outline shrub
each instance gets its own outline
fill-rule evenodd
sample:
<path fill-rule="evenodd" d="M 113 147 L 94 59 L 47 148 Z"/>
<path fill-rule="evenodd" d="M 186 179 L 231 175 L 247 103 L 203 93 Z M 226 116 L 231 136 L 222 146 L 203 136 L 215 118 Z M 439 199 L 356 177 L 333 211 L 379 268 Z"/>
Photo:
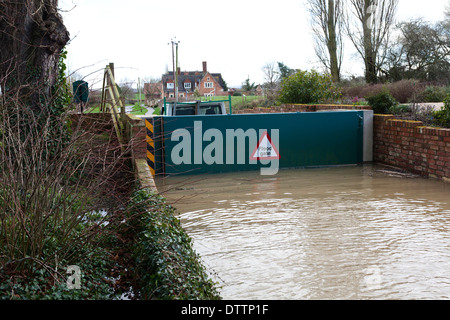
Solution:
<path fill-rule="evenodd" d="M 310 72 L 304 71 L 300 71 L 284 79 L 281 84 L 281 88 L 279 98 L 280 103 L 300 103 L 302 104 L 328 102 L 327 101 L 340 99 L 341 93 L 340 91 L 333 83 L 330 76 L 326 75 L 322 75 L 314 70 Z"/>
<path fill-rule="evenodd" d="M 418 95 L 420 95 L 420 93 L 423 89 L 423 85 L 422 85 L 416 80 L 403 80 L 388 84 L 387 87 L 392 96 L 400 103 L 406 103 L 410 102 Z"/>
<path fill-rule="evenodd" d="M 421 98 L 422 102 L 442 102 L 446 97 L 446 90 L 444 87 L 436 86 L 426 86 L 424 90 Z"/>
<path fill-rule="evenodd" d="M 373 85 L 365 84 L 358 83 L 357 85 L 343 85 L 343 92 L 344 96 L 350 100 L 354 97 L 363 97 L 376 95 L 386 89 L 399 103 L 406 103 L 410 102 L 416 98 L 416 97 L 420 97 L 424 89 L 424 85 L 418 81 L 413 79 L 408 80 L 402 80 L 397 82 L 384 84 L 377 84 Z"/>
<path fill-rule="evenodd" d="M 0 275 L 0 300 L 88 300 L 104 300 L 117 299 L 121 295 L 115 292 L 109 281 L 111 267 L 113 264 L 110 258 L 111 254 L 107 249 L 100 246 L 95 246 L 91 244 L 87 245 L 80 243 L 76 249 L 77 253 L 84 254 L 76 262 L 81 271 L 80 289 L 70 289 L 67 284 L 68 275 L 66 273 L 68 267 L 71 263 L 66 260 L 58 261 L 57 267 L 39 263 L 32 271 L 25 274 L 16 274 L 12 277 L 7 271 L 14 266 L 2 265 L 6 270 L 1 270 Z"/>
<path fill-rule="evenodd" d="M 389 108 L 388 111 L 390 113 L 397 115 L 409 112 L 411 111 L 411 107 L 409 105 L 401 104 L 397 104 L 399 105 L 395 105 Z"/>
<path fill-rule="evenodd" d="M 372 108 L 375 114 L 376 113 L 381 113 L 381 114 L 385 113 L 391 108 L 397 105 L 398 103 L 395 99 L 387 90 L 383 90 L 383 91 L 374 95 L 366 97 L 366 99 Z"/>
<path fill-rule="evenodd" d="M 442 126 L 450 128 L 450 94 L 447 94 L 446 98 L 444 100 L 444 106 L 441 110 L 437 111 L 436 110 L 433 114 L 435 121 L 436 124 Z"/>
<path fill-rule="evenodd" d="M 351 100 L 355 97 L 362 97 L 371 96 L 381 92 L 383 90 L 383 86 L 380 84 L 372 85 L 374 84 L 366 85 L 368 84 L 363 85 L 360 84 L 352 86 L 348 87 L 349 86 L 344 86 L 342 89 L 343 95 L 347 97 L 349 101 L 350 100 Z"/>

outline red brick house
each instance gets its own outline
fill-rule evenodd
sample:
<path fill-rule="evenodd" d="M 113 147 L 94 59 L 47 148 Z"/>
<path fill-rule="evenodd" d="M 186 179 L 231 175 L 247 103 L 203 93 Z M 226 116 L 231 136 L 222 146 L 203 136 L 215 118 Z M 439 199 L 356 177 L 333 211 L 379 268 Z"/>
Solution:
<path fill-rule="evenodd" d="M 203 66 L 202 71 L 181 71 L 179 68 L 177 73 L 178 83 L 178 93 L 179 99 L 192 97 L 196 91 L 199 96 L 220 96 L 228 94 L 226 84 L 220 73 L 212 73 L 207 70 L 207 62 L 203 62 Z M 171 98 L 175 98 L 175 85 L 173 72 L 168 72 L 162 76 L 162 83 L 163 93 L 162 97 Z"/>

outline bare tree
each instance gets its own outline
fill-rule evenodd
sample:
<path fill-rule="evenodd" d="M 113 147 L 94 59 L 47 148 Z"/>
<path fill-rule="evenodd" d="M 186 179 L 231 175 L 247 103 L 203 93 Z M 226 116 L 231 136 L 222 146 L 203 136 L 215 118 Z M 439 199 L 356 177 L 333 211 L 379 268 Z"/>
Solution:
<path fill-rule="evenodd" d="M 133 100 L 135 97 L 135 89 L 133 88 L 134 82 L 134 81 L 127 79 L 129 78 L 124 78 L 118 84 L 120 93 L 125 99 L 129 100 Z"/>
<path fill-rule="evenodd" d="M 162 82 L 161 78 L 145 77 L 144 79 L 143 77 L 144 87 L 144 93 L 146 100 L 147 104 L 153 104 L 162 98 L 163 93 Z"/>
<path fill-rule="evenodd" d="M 265 82 L 264 86 L 266 90 L 266 94 L 268 98 L 272 98 L 275 94 L 277 87 L 277 83 L 279 79 L 279 72 L 277 71 L 277 67 L 275 62 L 267 62 L 262 68 L 264 75 Z"/>
<path fill-rule="evenodd" d="M 378 83 L 378 72 L 386 56 L 390 34 L 390 30 L 393 24 L 398 4 L 398 0 L 349 0 L 349 13 L 357 19 L 352 19 L 346 18 L 347 22 L 346 27 L 348 35 L 365 64 L 365 78 L 368 83 Z"/>
<path fill-rule="evenodd" d="M 310 13 L 312 30 L 315 37 L 315 51 L 318 58 L 324 66 L 330 73 L 334 82 L 340 82 L 340 74 L 343 57 L 343 45 L 342 36 L 344 15 L 343 14 L 343 0 L 308 0 L 308 9 Z"/>

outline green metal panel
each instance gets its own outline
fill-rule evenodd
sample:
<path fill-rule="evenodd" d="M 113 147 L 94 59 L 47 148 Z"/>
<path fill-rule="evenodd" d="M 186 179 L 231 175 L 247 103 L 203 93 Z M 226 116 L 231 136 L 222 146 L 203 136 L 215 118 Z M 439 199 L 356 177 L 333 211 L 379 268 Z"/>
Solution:
<path fill-rule="evenodd" d="M 277 164 L 279 168 L 300 167 L 311 167 L 355 164 L 363 162 L 363 123 L 364 111 L 347 111 L 335 112 L 299 113 L 222 115 L 198 116 L 155 116 L 155 130 L 156 168 L 157 174 L 195 174 L 254 170 L 271 167 L 273 160 L 259 161 L 250 161 L 251 154 L 265 131 L 272 138 L 272 142 L 278 151 L 281 158 Z M 243 135 L 242 133 L 247 133 L 245 140 L 245 146 L 238 144 Z M 244 163 L 238 159 L 238 155 L 243 157 Z"/>

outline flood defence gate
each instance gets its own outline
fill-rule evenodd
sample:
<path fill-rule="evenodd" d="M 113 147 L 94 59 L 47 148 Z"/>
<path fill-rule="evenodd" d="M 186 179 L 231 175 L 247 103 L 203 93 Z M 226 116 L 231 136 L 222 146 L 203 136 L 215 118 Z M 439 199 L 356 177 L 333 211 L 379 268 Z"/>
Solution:
<path fill-rule="evenodd" d="M 197 174 L 260 170 L 262 175 L 274 175 L 282 168 L 301 168 L 348 165 L 372 161 L 373 127 L 373 111 L 344 110 L 338 111 L 266 114 L 204 115 L 182 116 L 156 116 L 145 119 L 147 130 L 147 159 L 152 175 Z"/>

